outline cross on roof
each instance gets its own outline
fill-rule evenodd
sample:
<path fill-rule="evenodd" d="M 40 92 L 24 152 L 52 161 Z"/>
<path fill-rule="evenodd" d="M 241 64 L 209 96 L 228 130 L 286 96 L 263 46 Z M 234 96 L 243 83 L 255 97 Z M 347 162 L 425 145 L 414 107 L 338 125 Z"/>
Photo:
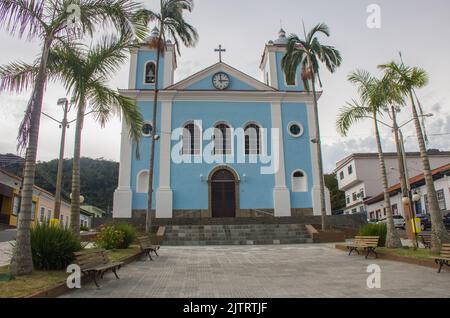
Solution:
<path fill-rule="evenodd" d="M 214 51 L 219 53 L 219 62 L 222 62 L 222 52 L 226 52 L 226 49 L 222 49 L 222 45 L 219 45 L 219 48 L 214 50 Z"/>

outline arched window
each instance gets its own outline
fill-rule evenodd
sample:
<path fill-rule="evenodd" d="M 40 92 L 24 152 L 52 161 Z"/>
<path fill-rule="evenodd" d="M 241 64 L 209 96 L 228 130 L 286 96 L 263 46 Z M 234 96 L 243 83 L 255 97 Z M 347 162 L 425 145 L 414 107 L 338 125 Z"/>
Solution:
<path fill-rule="evenodd" d="M 138 174 L 137 179 L 136 192 L 139 193 L 147 193 L 148 191 L 149 174 L 148 170 L 143 170 Z"/>
<path fill-rule="evenodd" d="M 215 126 L 214 133 L 214 154 L 220 154 L 218 155 L 228 154 L 232 154 L 231 139 L 231 131 L 230 126 L 224 123 L 220 123 Z"/>
<path fill-rule="evenodd" d="M 145 84 L 154 84 L 156 79 L 156 75 L 155 77 L 156 71 L 156 64 L 153 62 L 147 62 L 145 65 L 145 80 L 144 78 Z"/>
<path fill-rule="evenodd" d="M 260 127 L 256 124 L 251 123 L 245 126 L 244 130 L 245 146 L 245 154 L 248 155 L 257 155 L 261 154 L 261 142 Z"/>
<path fill-rule="evenodd" d="M 183 155 L 200 155 L 201 150 L 200 137 L 201 134 L 200 129 L 195 123 L 191 122 L 184 126 L 183 133 L 183 146 L 182 151 Z"/>
<path fill-rule="evenodd" d="M 308 190 L 307 176 L 306 175 L 302 170 L 297 170 L 292 173 L 292 192 L 307 192 Z"/>

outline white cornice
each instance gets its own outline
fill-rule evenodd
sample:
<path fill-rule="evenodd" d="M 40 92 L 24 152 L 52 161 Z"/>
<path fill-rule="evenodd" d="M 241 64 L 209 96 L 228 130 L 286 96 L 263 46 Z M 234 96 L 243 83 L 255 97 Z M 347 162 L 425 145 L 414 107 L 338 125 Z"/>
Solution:
<path fill-rule="evenodd" d="M 306 92 L 286 91 L 216 91 L 212 90 L 204 91 L 182 90 L 160 90 L 158 93 L 158 101 L 212 101 L 235 102 L 278 102 L 301 103 L 307 103 L 311 104 L 313 101 L 313 94 Z M 120 94 L 138 101 L 152 101 L 154 94 L 153 90 L 130 90 L 124 89 L 119 91 Z M 322 93 L 318 91 L 318 97 L 319 99 Z"/>

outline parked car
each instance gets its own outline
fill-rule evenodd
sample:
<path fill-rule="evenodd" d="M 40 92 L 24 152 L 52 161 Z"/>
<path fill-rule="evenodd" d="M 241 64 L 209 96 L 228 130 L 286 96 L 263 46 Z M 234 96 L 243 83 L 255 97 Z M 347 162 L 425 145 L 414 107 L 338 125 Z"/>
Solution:
<path fill-rule="evenodd" d="M 431 216 L 428 214 L 416 214 L 416 218 L 420 218 L 421 220 L 421 230 L 424 231 L 431 228 Z"/>
<path fill-rule="evenodd" d="M 443 218 L 444 226 L 445 224 L 446 229 L 450 230 L 450 212 L 446 211 Z"/>
<path fill-rule="evenodd" d="M 403 216 L 399 215 L 395 215 L 393 216 L 394 224 L 395 228 L 400 228 L 404 229 L 405 227 L 405 220 Z M 379 220 L 375 223 L 385 223 L 387 222 L 387 218 L 383 218 Z"/>

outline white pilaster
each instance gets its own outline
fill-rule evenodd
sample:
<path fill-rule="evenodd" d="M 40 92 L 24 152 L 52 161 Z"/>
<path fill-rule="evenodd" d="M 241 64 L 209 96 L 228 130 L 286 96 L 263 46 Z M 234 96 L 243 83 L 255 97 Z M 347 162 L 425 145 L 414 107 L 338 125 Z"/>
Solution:
<path fill-rule="evenodd" d="M 170 183 L 171 148 L 171 136 L 169 133 L 172 129 L 171 124 L 172 102 L 161 102 L 161 120 L 160 147 L 159 170 L 159 186 L 156 192 L 156 218 L 172 218 L 172 208 L 173 196 Z"/>
<path fill-rule="evenodd" d="M 311 161 L 312 165 L 313 183 L 312 191 L 313 215 L 321 215 L 320 202 L 320 180 L 318 160 L 317 154 L 319 145 L 310 141 L 317 138 L 316 132 L 315 111 L 313 102 L 306 103 L 308 118 L 308 126 L 310 138 L 309 143 L 310 143 Z M 331 206 L 329 190 L 325 188 L 326 213 L 331 216 Z"/>
<path fill-rule="evenodd" d="M 132 215 L 132 193 L 130 184 L 131 180 L 131 162 L 133 154 L 132 153 L 132 144 L 128 132 L 128 128 L 124 120 L 122 118 L 121 143 L 119 173 L 119 181 L 118 188 L 115 190 L 113 200 L 113 218 L 130 218 Z M 128 87 L 130 89 L 136 89 L 137 56 L 138 49 L 130 49 L 130 65 Z"/>
<path fill-rule="evenodd" d="M 114 191 L 113 214 L 113 218 L 130 218 L 132 215 L 132 193 L 130 184 L 131 178 L 131 162 L 133 154 L 132 151 L 132 144 L 128 134 L 128 128 L 124 120 L 122 120 L 121 145 L 120 161 L 119 170 L 119 181 L 118 188 Z"/>
<path fill-rule="evenodd" d="M 274 204 L 274 215 L 278 217 L 283 216 L 291 216 L 290 193 L 286 186 L 285 167 L 284 153 L 283 132 L 282 120 L 281 111 L 281 102 L 273 102 L 271 105 L 272 127 L 277 128 L 279 132 L 278 136 L 279 150 L 278 154 L 274 153 L 273 152 L 272 156 L 278 156 L 279 167 L 275 174 L 275 186 L 273 194 Z"/>
<path fill-rule="evenodd" d="M 276 56 L 276 52 L 274 51 L 269 51 L 268 54 L 269 59 L 270 79 L 270 86 L 275 87 L 273 88 L 278 89 L 279 85 L 278 84 L 278 76 Z"/>
<path fill-rule="evenodd" d="M 168 45 L 166 53 L 165 51 L 164 66 L 164 88 L 165 88 L 172 85 L 173 84 L 174 66 L 175 66 L 174 59 L 173 57 L 175 53 L 174 51 L 175 49 L 173 45 Z"/>
<path fill-rule="evenodd" d="M 138 50 L 136 49 L 132 49 L 130 52 L 130 62 L 129 81 L 128 88 L 131 89 L 135 89 L 136 87 L 136 83 L 137 63 L 137 56 Z"/>

